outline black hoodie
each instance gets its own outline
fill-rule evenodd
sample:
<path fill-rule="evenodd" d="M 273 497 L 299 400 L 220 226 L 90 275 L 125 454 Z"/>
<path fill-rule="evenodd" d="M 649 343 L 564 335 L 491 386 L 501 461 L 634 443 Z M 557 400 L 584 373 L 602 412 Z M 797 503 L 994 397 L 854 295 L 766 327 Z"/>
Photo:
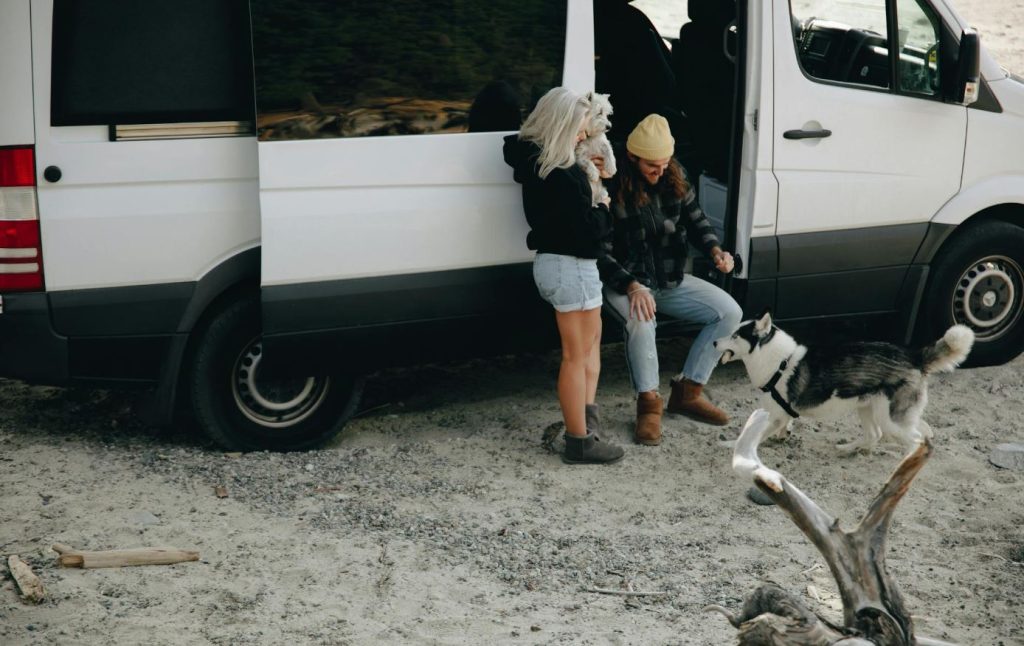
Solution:
<path fill-rule="evenodd" d="M 539 178 L 537 163 L 540 150 L 534 143 L 519 140 L 516 134 L 504 138 L 504 161 L 514 169 L 514 179 L 523 186 L 523 205 L 526 218 L 531 230 L 527 237 L 527 247 L 541 253 L 551 253 L 591 259 L 602 256 L 602 240 L 611 233 L 611 219 L 609 209 L 604 205 L 592 206 L 592 192 L 585 173 L 575 164 L 567 168 L 556 168 L 544 179 Z"/>

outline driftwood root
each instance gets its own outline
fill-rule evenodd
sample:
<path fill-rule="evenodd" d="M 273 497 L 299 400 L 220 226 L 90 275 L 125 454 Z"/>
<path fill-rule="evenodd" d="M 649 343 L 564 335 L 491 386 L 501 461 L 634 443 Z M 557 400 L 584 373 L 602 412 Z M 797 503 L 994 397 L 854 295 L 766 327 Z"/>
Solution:
<path fill-rule="evenodd" d="M 900 462 L 855 529 L 848 531 L 840 530 L 839 523 L 778 472 L 765 466 L 757 454 L 758 446 L 770 428 L 768 412 L 758 409 L 750 416 L 734 446 L 733 469 L 744 478 L 748 478 L 785 513 L 812 542 L 828 564 L 838 587 L 843 604 L 843 626 L 836 626 L 810 612 L 798 599 L 774 584 L 762 586 L 748 597 L 739 616 L 721 607 L 708 608 L 722 613 L 739 632 L 739 643 L 743 646 L 913 646 L 938 642 L 915 636 L 912 620 L 896 584 L 886 570 L 887 535 L 895 508 L 932 453 L 932 446 L 926 439 Z"/>

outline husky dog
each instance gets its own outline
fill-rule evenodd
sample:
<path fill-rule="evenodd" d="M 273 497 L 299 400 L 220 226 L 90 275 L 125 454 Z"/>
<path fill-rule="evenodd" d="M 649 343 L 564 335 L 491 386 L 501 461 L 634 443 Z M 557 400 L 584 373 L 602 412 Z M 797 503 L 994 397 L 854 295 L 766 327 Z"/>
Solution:
<path fill-rule="evenodd" d="M 576 162 L 586 173 L 592 189 L 593 205 L 598 205 L 609 195 L 600 178 L 611 178 L 617 170 L 613 150 L 605 133 L 611 128 L 609 116 L 613 113 L 609 95 L 590 92 L 584 97 L 589 101 L 588 120 L 585 139 L 576 146 L 575 153 Z M 604 170 L 600 172 L 592 160 L 595 157 L 602 157 L 604 161 Z"/>
<path fill-rule="evenodd" d="M 861 439 L 839 446 L 847 452 L 873 449 L 883 437 L 897 441 L 908 451 L 933 433 L 921 416 L 927 403 L 927 377 L 936 372 L 951 371 L 968 356 L 974 340 L 974 333 L 966 326 L 954 325 L 935 343 L 919 349 L 910 349 L 884 342 L 857 342 L 828 347 L 806 347 L 773 324 L 770 313 L 766 311 L 760 318 L 742 322 L 733 335 L 715 341 L 714 346 L 723 352 L 721 361 L 742 360 L 753 384 L 771 396 L 765 404 L 771 415 L 771 426 L 764 436 L 784 436 L 789 422 L 802 415 L 817 419 L 825 419 L 856 409 L 865 433 Z"/>

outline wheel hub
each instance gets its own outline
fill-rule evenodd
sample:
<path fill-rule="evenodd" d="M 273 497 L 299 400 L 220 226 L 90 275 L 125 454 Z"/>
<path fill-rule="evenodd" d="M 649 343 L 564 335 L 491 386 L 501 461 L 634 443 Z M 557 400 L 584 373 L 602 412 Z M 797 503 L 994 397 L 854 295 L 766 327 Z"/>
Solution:
<path fill-rule="evenodd" d="M 954 291 L 953 298 L 953 317 L 955 321 L 969 326 L 981 340 L 991 341 L 1001 336 L 1015 324 L 1021 315 L 1021 298 L 1024 276 L 1019 265 L 1011 259 L 1003 256 L 992 256 L 974 263 L 964 271 Z"/>
<path fill-rule="evenodd" d="M 260 374 L 259 368 L 262 358 L 262 343 L 257 337 L 238 356 L 232 374 L 232 393 L 239 411 L 254 423 L 271 428 L 286 428 L 300 423 L 315 412 L 326 396 L 330 381 L 328 377 L 288 378 L 268 378 Z"/>

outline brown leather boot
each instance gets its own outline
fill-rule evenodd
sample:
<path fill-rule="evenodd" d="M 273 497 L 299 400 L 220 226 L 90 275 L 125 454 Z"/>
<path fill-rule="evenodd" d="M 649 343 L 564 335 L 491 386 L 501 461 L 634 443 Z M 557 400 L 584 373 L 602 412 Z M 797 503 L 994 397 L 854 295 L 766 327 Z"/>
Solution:
<path fill-rule="evenodd" d="M 663 408 L 663 400 L 657 392 L 646 392 L 638 394 L 637 405 L 637 417 L 635 431 L 635 441 L 640 444 L 651 446 L 660 445 L 662 436 L 661 423 Z"/>
<path fill-rule="evenodd" d="M 702 395 L 703 385 L 687 379 L 679 380 L 673 379 L 671 383 L 672 393 L 667 407 L 667 411 L 674 414 L 680 414 L 696 421 L 716 425 L 726 425 L 729 421 L 729 416 L 722 410 L 711 403 L 707 398 Z"/>

